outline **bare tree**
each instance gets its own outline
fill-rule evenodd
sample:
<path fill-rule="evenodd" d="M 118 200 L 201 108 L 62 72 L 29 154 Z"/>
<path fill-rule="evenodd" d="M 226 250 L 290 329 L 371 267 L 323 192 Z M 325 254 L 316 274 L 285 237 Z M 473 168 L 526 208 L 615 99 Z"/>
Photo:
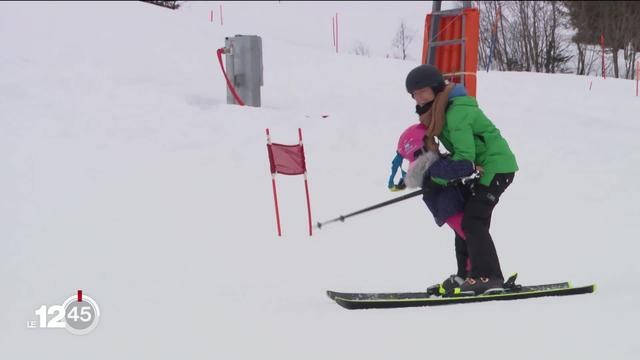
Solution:
<path fill-rule="evenodd" d="M 407 52 L 409 45 L 412 41 L 414 37 L 411 33 L 403 19 L 400 24 L 399 28 L 391 45 L 399 51 L 399 57 L 403 60 L 407 60 Z"/>
<path fill-rule="evenodd" d="M 483 1 L 478 3 L 481 15 L 480 24 L 480 61 L 485 67 L 490 56 L 492 38 L 496 29 L 497 40 L 493 49 L 496 69 L 511 71 L 530 71 L 554 73 L 567 71 L 566 63 L 572 58 L 568 51 L 571 44 L 569 40 L 561 34 L 561 30 L 567 25 L 566 12 L 563 5 L 557 1 Z M 495 19 L 500 8 L 500 18 Z"/>
<path fill-rule="evenodd" d="M 598 56 L 598 48 L 592 45 L 584 44 L 579 43 L 574 41 L 577 51 L 577 56 L 575 66 L 575 73 L 578 75 L 590 75 L 592 71 L 594 71 L 597 60 L 601 57 Z"/>
<path fill-rule="evenodd" d="M 599 45 L 600 36 L 604 34 L 604 44 L 606 49 L 611 49 L 613 75 L 620 78 L 620 70 L 618 61 L 620 51 L 622 51 L 625 64 L 625 78 L 633 78 L 634 60 L 639 49 L 640 39 L 640 22 L 636 21 L 640 13 L 640 3 L 629 1 L 563 1 L 564 5 L 567 7 L 571 24 L 576 31 L 574 43 Z"/>
<path fill-rule="evenodd" d="M 581 44 L 577 42 L 575 42 L 576 47 L 578 54 L 577 52 L 576 73 L 578 75 L 585 75 L 586 67 L 586 59 L 587 45 Z"/>
<path fill-rule="evenodd" d="M 640 49 L 640 26 L 637 19 L 640 17 L 640 7 L 636 4 L 630 4 L 625 1 L 624 15 L 622 21 L 621 27 L 627 30 L 627 35 L 624 40 L 623 55 L 625 66 L 625 79 L 634 79 L 635 77 L 636 54 Z"/>
<path fill-rule="evenodd" d="M 593 46 L 589 45 L 587 45 L 587 50 L 586 50 L 589 55 L 586 62 L 585 74 L 588 75 L 592 74 L 592 69 L 595 75 L 596 73 L 596 64 L 598 60 L 601 56 L 599 58 L 597 48 Z"/>
<path fill-rule="evenodd" d="M 500 47 L 496 40 L 498 40 L 497 33 L 494 34 L 494 30 L 498 30 L 499 27 L 495 29 L 497 10 L 500 5 L 500 1 L 485 1 L 481 2 L 477 2 L 481 13 L 480 21 L 479 48 L 479 66 L 484 69 L 489 65 L 490 58 L 493 65 L 500 70 L 505 70 L 501 67 L 504 62 Z"/>
<path fill-rule="evenodd" d="M 179 8 L 180 6 L 180 2 L 178 1 L 172 1 L 152 0 L 143 0 L 143 2 L 151 3 L 152 4 L 171 9 L 175 10 Z"/>
<path fill-rule="evenodd" d="M 354 46 L 352 50 L 352 53 L 356 55 L 369 57 L 370 55 L 370 50 L 368 45 L 361 41 L 357 41 Z"/>
<path fill-rule="evenodd" d="M 633 42 L 629 42 L 623 50 L 623 56 L 625 64 L 625 79 L 634 79 L 635 73 L 635 63 L 637 48 Z"/>

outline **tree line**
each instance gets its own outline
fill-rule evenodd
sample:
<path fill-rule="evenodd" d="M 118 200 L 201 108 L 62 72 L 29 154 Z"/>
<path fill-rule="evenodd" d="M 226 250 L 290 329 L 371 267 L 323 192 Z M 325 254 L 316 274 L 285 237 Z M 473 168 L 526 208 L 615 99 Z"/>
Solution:
<path fill-rule="evenodd" d="M 503 71 L 524 71 L 554 73 L 559 72 L 566 73 L 573 72 L 582 75 L 594 72 L 599 73 L 598 66 L 602 55 L 601 42 L 603 37 L 607 67 L 606 71 L 616 77 L 634 79 L 637 54 L 640 49 L 640 2 L 628 1 L 477 1 L 476 5 L 480 10 L 479 69 L 486 69 L 491 56 L 491 68 Z M 624 66 L 620 68 L 620 55 L 624 61 Z"/>

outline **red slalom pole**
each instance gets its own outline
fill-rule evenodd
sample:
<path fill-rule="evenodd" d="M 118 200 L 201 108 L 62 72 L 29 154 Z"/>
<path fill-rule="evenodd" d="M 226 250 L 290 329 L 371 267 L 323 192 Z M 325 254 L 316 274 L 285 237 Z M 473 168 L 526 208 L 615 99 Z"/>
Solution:
<path fill-rule="evenodd" d="M 309 232 L 309 236 L 312 236 L 312 220 L 311 213 L 310 198 L 309 194 L 308 181 L 306 167 L 306 163 L 305 165 L 304 180 L 305 186 L 306 198 L 307 202 L 308 218 Z M 301 128 L 298 129 L 299 133 L 299 144 L 302 148 L 302 150 L 304 154 L 304 149 L 302 137 L 302 133 Z"/>
<path fill-rule="evenodd" d="M 281 228 L 279 214 L 276 185 L 275 179 L 275 175 L 273 173 L 272 175 L 272 184 L 274 199 L 275 204 L 275 208 L 277 224 L 278 236 L 281 236 Z"/>
<path fill-rule="evenodd" d="M 219 7 L 220 11 L 220 23 L 222 27 L 223 24 L 223 19 L 222 10 L 222 6 L 220 3 Z"/>
<path fill-rule="evenodd" d="M 272 173 L 272 186 L 274 198 L 276 216 L 277 226 L 278 236 L 281 236 L 281 228 L 280 221 L 278 204 L 275 177 L 275 173 Z M 268 128 L 267 127 L 266 132 L 268 145 L 271 145 L 270 133 Z"/>
<path fill-rule="evenodd" d="M 308 182 L 306 172 L 305 173 L 304 178 L 305 186 L 306 196 L 308 211 L 309 231 L 309 236 L 312 236 L 312 222 L 311 218 L 310 199 L 309 195 Z"/>

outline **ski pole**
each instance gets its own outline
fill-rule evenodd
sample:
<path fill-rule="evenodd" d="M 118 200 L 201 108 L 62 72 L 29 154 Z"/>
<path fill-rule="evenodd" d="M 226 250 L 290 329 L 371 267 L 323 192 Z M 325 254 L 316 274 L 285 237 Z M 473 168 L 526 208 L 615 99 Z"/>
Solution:
<path fill-rule="evenodd" d="M 393 199 L 380 203 L 352 213 L 346 215 L 342 215 L 334 219 L 329 220 L 322 223 L 318 221 L 315 227 L 319 229 L 328 224 L 333 223 L 338 221 L 343 222 L 348 218 L 354 216 L 373 210 L 398 202 L 420 195 L 424 193 L 424 189 L 420 189 L 415 191 Z M 467 185 L 472 182 L 480 176 L 479 172 L 475 171 L 475 172 L 468 176 L 450 181 L 449 184 L 452 185 L 458 184 Z"/>
<path fill-rule="evenodd" d="M 424 190 L 420 189 L 420 190 L 415 191 L 393 199 L 380 203 L 352 213 L 346 215 L 342 215 L 336 218 L 322 223 L 318 222 L 316 225 L 316 229 L 321 229 L 322 226 L 339 221 L 344 222 L 348 218 L 354 216 L 373 210 L 401 201 L 423 194 Z"/>

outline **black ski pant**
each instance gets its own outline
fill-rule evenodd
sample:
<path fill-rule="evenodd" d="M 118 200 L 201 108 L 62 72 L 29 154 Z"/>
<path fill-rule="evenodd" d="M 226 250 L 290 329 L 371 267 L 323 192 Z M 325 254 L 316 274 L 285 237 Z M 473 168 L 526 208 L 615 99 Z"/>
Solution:
<path fill-rule="evenodd" d="M 458 276 L 464 279 L 468 277 L 468 273 L 470 269 L 468 268 L 467 264 L 469 257 L 467 247 L 466 240 L 463 238 L 456 232 L 455 237 L 455 248 L 457 264 L 457 276 Z"/>
<path fill-rule="evenodd" d="M 514 173 L 495 174 L 490 186 L 485 186 L 478 183 L 473 184 L 471 196 L 465 205 L 462 226 L 467 241 L 456 238 L 456 256 L 458 260 L 458 272 L 461 271 L 461 261 L 465 254 L 463 247 L 466 243 L 466 251 L 471 262 L 471 270 L 468 276 L 473 278 L 484 277 L 504 279 L 493 240 L 489 232 L 493 210 L 499 201 L 500 197 L 514 179 Z M 466 259 L 464 263 L 466 267 Z"/>

